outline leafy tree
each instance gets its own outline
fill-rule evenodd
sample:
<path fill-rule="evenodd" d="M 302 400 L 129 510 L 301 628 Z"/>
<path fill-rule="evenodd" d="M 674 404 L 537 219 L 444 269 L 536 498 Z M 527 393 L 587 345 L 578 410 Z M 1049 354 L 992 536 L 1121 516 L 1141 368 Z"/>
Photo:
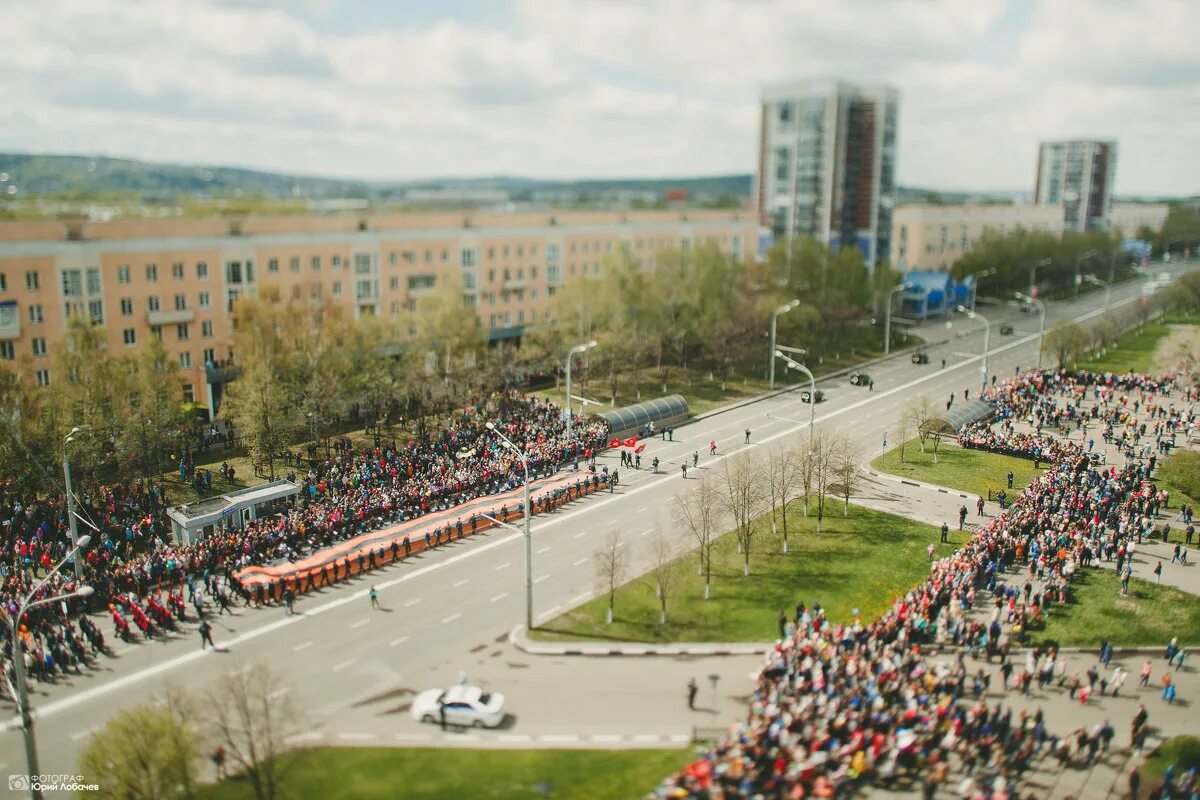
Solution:
<path fill-rule="evenodd" d="M 256 800 L 273 800 L 280 795 L 286 785 L 293 759 L 287 748 L 287 740 L 300 729 L 301 716 L 278 672 L 265 663 L 255 663 L 246 668 L 226 672 L 206 695 L 204 708 L 209 733 L 224 749 L 233 766 L 245 776 L 253 790 Z"/>
<path fill-rule="evenodd" d="M 1046 351 L 1055 357 L 1058 367 L 1062 368 L 1074 360 L 1083 352 L 1087 345 L 1087 335 L 1080 325 L 1072 321 L 1063 320 L 1052 326 L 1046 333 L 1043 345 Z"/>

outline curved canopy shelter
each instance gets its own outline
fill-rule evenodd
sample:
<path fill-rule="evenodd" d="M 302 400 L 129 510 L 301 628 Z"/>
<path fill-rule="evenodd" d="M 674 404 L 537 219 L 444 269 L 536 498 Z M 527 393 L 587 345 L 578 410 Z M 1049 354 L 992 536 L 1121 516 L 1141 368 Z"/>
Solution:
<path fill-rule="evenodd" d="M 677 394 L 654 399 L 634 405 L 602 412 L 596 415 L 609 422 L 611 434 L 615 436 L 622 436 L 633 433 L 640 433 L 646 425 L 653 422 L 657 430 L 667 426 L 680 424 L 688 419 L 689 411 L 686 399 Z"/>
<path fill-rule="evenodd" d="M 974 400 L 953 406 L 945 412 L 930 417 L 921 427 L 920 432 L 922 436 L 927 437 L 955 436 L 971 423 L 988 421 L 998 413 L 992 403 L 980 400 Z"/>

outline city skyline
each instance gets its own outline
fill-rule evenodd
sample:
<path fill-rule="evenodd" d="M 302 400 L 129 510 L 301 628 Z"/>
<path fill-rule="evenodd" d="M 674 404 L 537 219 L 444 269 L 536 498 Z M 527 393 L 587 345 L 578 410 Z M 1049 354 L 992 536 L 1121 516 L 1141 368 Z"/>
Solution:
<path fill-rule="evenodd" d="M 323 176 L 391 180 L 507 174 L 556 179 L 751 173 L 755 170 L 759 92 L 763 84 L 815 78 L 892 82 L 902 94 L 897 179 L 902 184 L 971 191 L 1020 189 L 1033 185 L 1039 141 L 1065 138 L 1116 139 L 1122 156 L 1113 192 L 1119 195 L 1185 195 L 1200 192 L 1200 167 L 1189 155 L 1200 134 L 1200 52 L 1186 39 L 1200 21 L 1200 6 L 1172 0 L 1079 3 L 988 0 L 978 3 L 845 3 L 833 14 L 816 3 L 600 3 L 588 0 L 445 3 L 435 11 L 419 4 L 301 2 L 50 2 L 33 7 L 2 0 L 10 37 L 0 73 L 10 97 L 0 116 L 0 150 L 106 155 Z"/>

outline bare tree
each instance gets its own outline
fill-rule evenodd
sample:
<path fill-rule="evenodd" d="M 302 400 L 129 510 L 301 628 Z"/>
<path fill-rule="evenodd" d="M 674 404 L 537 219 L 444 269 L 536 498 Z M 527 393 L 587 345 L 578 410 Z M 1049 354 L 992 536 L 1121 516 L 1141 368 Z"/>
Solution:
<path fill-rule="evenodd" d="M 816 462 L 813 447 L 813 434 L 810 432 L 807 442 L 802 442 L 795 451 L 797 460 L 797 471 L 799 484 L 804 496 L 804 517 L 808 518 L 810 511 L 810 498 L 815 484 Z"/>
<path fill-rule="evenodd" d="M 677 582 L 679 575 L 679 566 L 676 561 L 676 552 L 670 541 L 664 536 L 662 531 L 656 524 L 655 537 L 651 545 L 652 565 L 650 574 L 660 606 L 660 625 L 666 624 L 667 616 L 668 599 Z"/>
<path fill-rule="evenodd" d="M 902 410 L 897 419 L 897 438 L 899 442 L 899 452 L 901 465 L 906 463 L 905 454 L 905 448 L 907 440 L 912 437 L 914 425 L 910 409 L 907 407 Z"/>
<path fill-rule="evenodd" d="M 780 522 L 782 530 L 782 551 L 785 555 L 788 551 L 788 505 L 793 499 L 802 482 L 801 472 L 802 468 L 800 452 L 795 448 L 784 448 L 780 447 L 769 455 L 768 480 L 772 497 L 772 515 L 773 525 L 772 532 L 776 533 L 775 522 L 775 504 L 778 503 Z"/>
<path fill-rule="evenodd" d="M 848 516 L 849 501 L 850 497 L 862 483 L 863 477 L 860 468 L 861 453 L 859 447 L 846 437 L 837 437 L 841 439 L 833 449 L 831 471 L 836 481 L 840 494 L 844 501 L 844 516 Z"/>
<path fill-rule="evenodd" d="M 744 559 L 744 575 L 750 575 L 750 558 L 754 534 L 753 521 L 761 512 L 766 497 L 760 467 L 747 452 L 741 452 L 727 460 L 722 476 L 719 495 L 724 508 L 733 517 L 738 544 Z"/>
<path fill-rule="evenodd" d="M 619 535 L 616 530 L 611 530 L 606 536 L 601 546 L 595 553 L 597 581 L 601 589 L 607 593 L 609 601 L 606 616 L 606 624 L 612 624 L 614 612 L 616 590 L 623 584 L 627 568 L 627 558 Z"/>
<path fill-rule="evenodd" d="M 709 475 L 704 473 L 695 488 L 686 494 L 676 496 L 673 500 L 673 514 L 676 524 L 688 531 L 697 542 L 699 557 L 698 574 L 705 577 L 704 599 L 709 599 L 711 583 L 711 553 L 716 531 L 717 519 L 720 509 L 718 491 Z"/>
<path fill-rule="evenodd" d="M 300 729 L 300 716 L 279 673 L 267 664 L 261 662 L 225 673 L 206 695 L 207 721 L 213 737 L 223 747 L 236 770 L 244 773 L 254 792 L 256 800 L 272 800 L 279 796 L 287 778 L 292 762 L 286 751 L 286 741 Z"/>
<path fill-rule="evenodd" d="M 828 494 L 834 479 L 835 452 L 838 444 L 835 438 L 825 431 L 819 431 L 814 434 L 812 441 L 813 479 L 817 502 L 817 532 L 822 531 L 825 500 Z"/>

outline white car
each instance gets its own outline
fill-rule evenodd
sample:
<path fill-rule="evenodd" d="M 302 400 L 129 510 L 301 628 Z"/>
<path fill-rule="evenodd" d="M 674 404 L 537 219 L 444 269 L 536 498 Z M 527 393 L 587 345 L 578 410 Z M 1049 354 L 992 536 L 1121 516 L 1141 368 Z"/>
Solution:
<path fill-rule="evenodd" d="M 504 698 L 500 693 L 488 692 L 477 686 L 459 684 L 445 690 L 432 689 L 421 692 L 414 699 L 411 706 L 411 715 L 416 721 L 441 724 L 443 708 L 447 725 L 497 728 L 505 719 Z"/>

